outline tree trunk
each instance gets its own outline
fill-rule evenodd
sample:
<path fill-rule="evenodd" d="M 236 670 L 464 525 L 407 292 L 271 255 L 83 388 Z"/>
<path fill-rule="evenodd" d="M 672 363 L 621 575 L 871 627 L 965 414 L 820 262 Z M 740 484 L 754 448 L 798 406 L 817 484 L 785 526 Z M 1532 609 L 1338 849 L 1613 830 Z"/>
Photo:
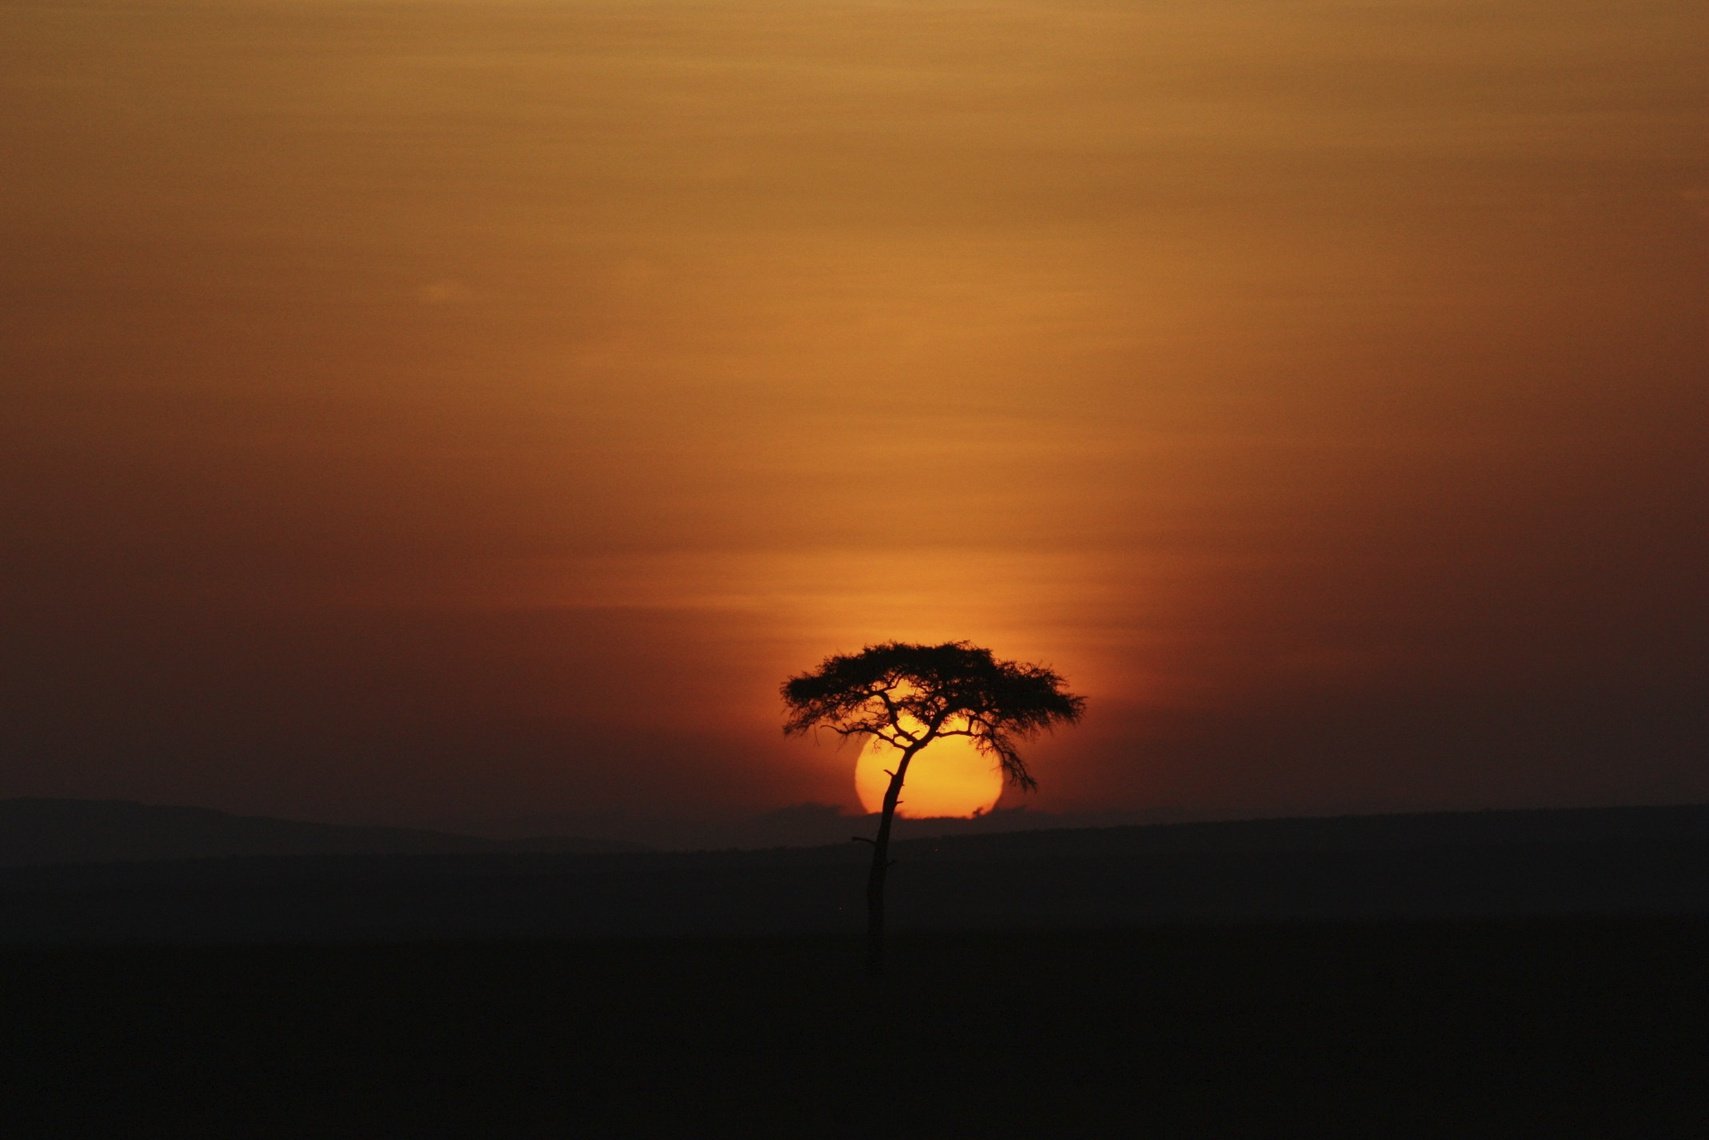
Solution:
<path fill-rule="evenodd" d="M 868 920 L 868 949 L 866 971 L 868 977 L 875 978 L 882 975 L 884 966 L 884 890 L 889 863 L 887 851 L 893 820 L 909 762 L 916 751 L 917 747 L 903 753 L 892 776 L 883 801 L 880 824 L 875 838 L 867 888 Z"/>

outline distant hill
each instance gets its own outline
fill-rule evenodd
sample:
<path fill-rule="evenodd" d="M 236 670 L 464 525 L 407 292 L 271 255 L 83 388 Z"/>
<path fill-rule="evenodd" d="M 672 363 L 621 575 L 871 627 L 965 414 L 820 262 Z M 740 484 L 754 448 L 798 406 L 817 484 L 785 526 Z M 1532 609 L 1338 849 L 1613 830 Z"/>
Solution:
<path fill-rule="evenodd" d="M 864 845 L 688 852 L 532 853 L 495 841 L 389 829 L 329 828 L 134 805 L 21 806 L 0 803 L 0 832 L 11 851 L 32 851 L 38 865 L 0 867 L 0 943 L 295 942 L 851 933 L 863 922 Z M 896 843 L 887 901 L 895 930 L 992 928 L 1109 929 L 1177 923 L 1255 923 L 1682 915 L 1709 916 L 1709 806 L 1556 811 L 1504 811 L 1119 827 L 912 839 Z M 47 819 L 57 813 L 57 860 L 45 866 Z M 42 827 L 31 844 L 12 833 L 8 817 Z M 113 833 L 74 840 L 72 825 L 99 829 L 105 820 Z"/>
<path fill-rule="evenodd" d="M 128 862 L 250 856 L 479 854 L 513 851 L 560 852 L 626 850 L 623 844 L 568 838 L 502 841 L 420 829 L 340 825 L 238 815 L 197 807 L 147 805 L 131 801 L 36 798 L 0 799 L 0 866 Z"/>
<path fill-rule="evenodd" d="M 957 835 L 917 841 L 960 858 L 1024 859 L 1040 853 L 1120 856 L 1144 851 L 1157 853 L 1322 851 L 1332 852 L 1598 843 L 1624 841 L 1709 843 L 1709 805 L 1651 806 L 1379 814 L 1132 825 Z"/>

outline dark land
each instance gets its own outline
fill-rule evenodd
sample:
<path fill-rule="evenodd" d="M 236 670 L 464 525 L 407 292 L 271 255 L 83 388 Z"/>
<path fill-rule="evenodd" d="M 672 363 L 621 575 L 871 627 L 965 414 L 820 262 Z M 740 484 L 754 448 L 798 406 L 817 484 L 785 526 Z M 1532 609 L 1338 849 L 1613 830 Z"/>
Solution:
<path fill-rule="evenodd" d="M 0 961 L 7 1132 L 14 1135 L 573 1136 L 721 1135 L 944 1136 L 1014 1135 L 1701 1136 L 1709 1102 L 1709 813 L 1700 807 L 1279 821 L 967 837 L 900 843 L 893 876 L 892 970 L 876 984 L 861 977 L 860 847 L 713 853 L 330 855 L 44 865 L 0 869 Z"/>

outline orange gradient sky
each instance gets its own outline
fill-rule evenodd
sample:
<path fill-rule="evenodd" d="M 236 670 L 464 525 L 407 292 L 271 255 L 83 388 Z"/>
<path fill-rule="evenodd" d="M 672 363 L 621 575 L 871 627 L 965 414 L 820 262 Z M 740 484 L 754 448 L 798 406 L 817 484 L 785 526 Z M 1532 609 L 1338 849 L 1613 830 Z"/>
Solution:
<path fill-rule="evenodd" d="M 780 736 L 779 681 L 874 640 L 971 638 L 1005 657 L 1049 662 L 1092 701 L 1086 723 L 1035 748 L 1039 810 L 1215 815 L 1703 800 L 1709 793 L 1703 750 L 1709 331 L 1709 8 L 1675 3 L 938 3 L 258 0 L 20 3 L 0 9 L 0 516 L 5 748 L 0 794 L 126 797 L 320 818 L 513 829 L 736 816 L 808 802 L 855 808 L 851 755 Z"/>

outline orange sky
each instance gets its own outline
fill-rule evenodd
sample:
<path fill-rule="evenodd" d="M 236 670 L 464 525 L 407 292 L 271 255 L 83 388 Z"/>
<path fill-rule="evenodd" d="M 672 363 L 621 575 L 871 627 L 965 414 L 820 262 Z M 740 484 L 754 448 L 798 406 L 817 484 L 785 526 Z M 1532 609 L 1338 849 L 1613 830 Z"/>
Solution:
<path fill-rule="evenodd" d="M 816 801 L 853 808 L 852 757 L 780 737 L 776 683 L 831 653 L 881 639 L 966 638 L 1055 666 L 1092 700 L 1088 722 L 1038 748 L 1036 808 L 1218 814 L 1668 801 L 1709 798 L 1702 705 L 1709 346 L 1709 9 L 1676 3 L 1147 4 L 264 0 L 24 2 L 0 9 L 0 523 L 7 738 L 0 794 L 119 796 L 336 819 L 521 828 L 526 820 L 701 819 Z"/>

